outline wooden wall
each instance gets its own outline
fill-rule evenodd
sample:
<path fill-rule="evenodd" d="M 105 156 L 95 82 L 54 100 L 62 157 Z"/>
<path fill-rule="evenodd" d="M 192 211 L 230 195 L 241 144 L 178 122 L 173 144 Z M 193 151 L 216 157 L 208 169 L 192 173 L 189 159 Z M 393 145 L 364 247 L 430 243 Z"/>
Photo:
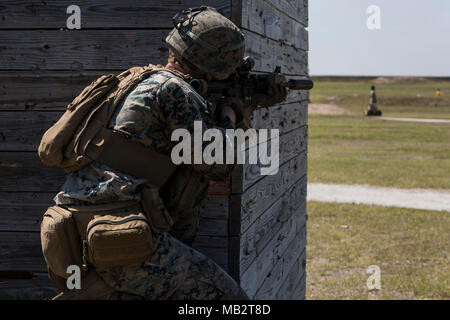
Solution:
<path fill-rule="evenodd" d="M 260 299 L 305 299 L 306 277 L 305 267 L 306 261 L 306 185 L 307 109 L 308 93 L 304 91 L 291 92 L 284 103 L 269 109 L 260 109 L 253 115 L 252 126 L 257 129 L 274 128 L 280 129 L 280 170 L 275 176 L 261 176 L 257 165 L 244 165 L 237 168 L 228 184 L 213 185 L 201 224 L 201 232 L 197 237 L 196 247 L 215 259 L 222 266 L 238 281 L 251 298 Z M 282 72 L 292 78 L 303 77 L 308 73 L 307 53 L 308 49 L 307 19 L 307 1 L 295 0 L 244 0 L 232 1 L 231 16 L 233 21 L 243 29 L 246 39 L 246 54 L 256 58 L 255 72 L 272 72 L 277 65 L 282 66 Z M 228 216 L 224 211 L 225 207 L 228 211 Z"/>
<path fill-rule="evenodd" d="M 152 1 L 88 0 L 77 2 L 64 0 L 26 1 L 3 0 L 0 9 L 0 273 L 6 271 L 32 271 L 35 277 L 29 279 L 0 282 L 0 292 L 12 292 L 49 294 L 53 291 L 46 278 L 46 267 L 40 250 L 39 225 L 42 214 L 64 181 L 65 176 L 62 170 L 43 166 L 36 155 L 37 146 L 44 131 L 58 119 L 67 104 L 92 80 L 104 73 L 118 72 L 135 65 L 164 62 L 167 58 L 167 45 L 162 41 L 172 27 L 171 17 L 181 10 L 203 4 L 214 6 L 244 29 L 247 41 L 247 53 L 256 59 L 256 71 L 267 72 L 281 64 L 283 72 L 293 77 L 307 75 L 307 0 L 176 0 Z M 239 280 L 250 296 L 257 298 L 303 298 L 305 290 L 305 213 L 307 121 L 307 92 L 292 92 L 285 103 L 269 110 L 257 110 L 252 123 L 257 128 L 280 128 L 280 172 L 274 176 L 259 176 L 256 165 L 245 165 L 237 169 L 228 183 L 217 183 L 212 186 L 196 241 L 195 247 L 209 256 Z M 81 30 L 67 30 L 66 25 L 66 7 L 75 3 L 81 7 Z"/>
<path fill-rule="evenodd" d="M 241 207 L 240 231 L 241 235 L 239 272 L 241 285 L 250 297 L 260 299 L 303 299 L 305 294 L 306 201 L 306 169 L 307 123 L 307 92 L 290 92 L 286 101 L 281 105 L 267 110 L 263 109 L 254 115 L 253 128 L 278 128 L 280 132 L 280 170 L 276 176 L 260 176 L 254 166 L 245 166 L 234 178 L 232 185 L 233 198 Z M 247 37 L 247 52 L 258 59 L 257 70 L 263 72 L 273 71 L 274 66 L 278 65 L 282 66 L 282 72 L 292 77 L 307 75 L 307 57 L 308 43 L 306 27 L 307 23 L 307 1 L 297 0 L 243 0 L 242 5 L 241 25 Z"/>

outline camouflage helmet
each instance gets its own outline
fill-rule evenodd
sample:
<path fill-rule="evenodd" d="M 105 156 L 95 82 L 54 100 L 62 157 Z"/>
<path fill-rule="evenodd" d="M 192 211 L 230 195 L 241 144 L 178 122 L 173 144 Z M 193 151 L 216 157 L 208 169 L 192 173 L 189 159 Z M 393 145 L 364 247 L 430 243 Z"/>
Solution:
<path fill-rule="evenodd" d="M 175 27 L 167 36 L 166 41 L 175 53 L 182 57 L 199 69 L 210 74 L 215 78 L 221 80 L 227 78 L 236 67 L 241 63 L 245 51 L 244 35 L 235 24 L 211 7 L 203 6 L 199 8 L 187 10 L 180 14 L 174 15 L 173 20 Z"/>

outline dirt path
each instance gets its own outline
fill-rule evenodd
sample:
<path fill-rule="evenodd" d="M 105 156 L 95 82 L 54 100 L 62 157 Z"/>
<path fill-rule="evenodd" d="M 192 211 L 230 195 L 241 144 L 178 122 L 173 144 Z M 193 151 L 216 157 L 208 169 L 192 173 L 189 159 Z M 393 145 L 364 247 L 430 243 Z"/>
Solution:
<path fill-rule="evenodd" d="M 308 183 L 307 196 L 308 201 L 343 203 L 349 203 L 364 204 L 399 207 L 425 210 L 446 211 L 450 212 L 450 190 L 416 189 L 403 189 L 376 187 L 365 185 L 351 185 L 335 184 L 313 183 Z"/>
<path fill-rule="evenodd" d="M 416 118 L 401 118 L 383 117 L 378 118 L 381 120 L 388 121 L 394 121 L 413 122 L 432 123 L 450 123 L 450 120 L 442 119 L 436 119 Z"/>
<path fill-rule="evenodd" d="M 308 106 L 308 114 L 330 115 L 348 115 L 352 113 L 343 108 L 333 104 L 322 104 L 310 103 Z"/>

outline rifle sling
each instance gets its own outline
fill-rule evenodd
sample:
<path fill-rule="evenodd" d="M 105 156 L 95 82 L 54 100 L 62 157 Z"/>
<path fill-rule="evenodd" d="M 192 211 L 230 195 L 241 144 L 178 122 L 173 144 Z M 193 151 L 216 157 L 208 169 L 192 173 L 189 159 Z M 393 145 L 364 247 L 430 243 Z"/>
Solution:
<path fill-rule="evenodd" d="M 156 187 L 160 188 L 165 184 L 172 174 L 176 167 L 168 156 L 155 151 L 136 142 L 126 138 L 110 129 L 102 128 L 95 138 L 92 139 L 86 149 L 86 155 L 93 160 L 125 173 L 130 174 L 136 177 L 145 178 Z"/>

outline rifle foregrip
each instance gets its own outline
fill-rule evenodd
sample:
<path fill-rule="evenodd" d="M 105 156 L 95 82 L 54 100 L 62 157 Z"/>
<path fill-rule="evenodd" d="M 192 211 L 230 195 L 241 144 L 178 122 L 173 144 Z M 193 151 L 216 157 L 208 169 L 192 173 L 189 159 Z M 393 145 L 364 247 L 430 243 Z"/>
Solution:
<path fill-rule="evenodd" d="M 313 81 L 309 79 L 290 79 L 282 84 L 284 86 L 292 90 L 309 90 L 313 88 Z"/>

